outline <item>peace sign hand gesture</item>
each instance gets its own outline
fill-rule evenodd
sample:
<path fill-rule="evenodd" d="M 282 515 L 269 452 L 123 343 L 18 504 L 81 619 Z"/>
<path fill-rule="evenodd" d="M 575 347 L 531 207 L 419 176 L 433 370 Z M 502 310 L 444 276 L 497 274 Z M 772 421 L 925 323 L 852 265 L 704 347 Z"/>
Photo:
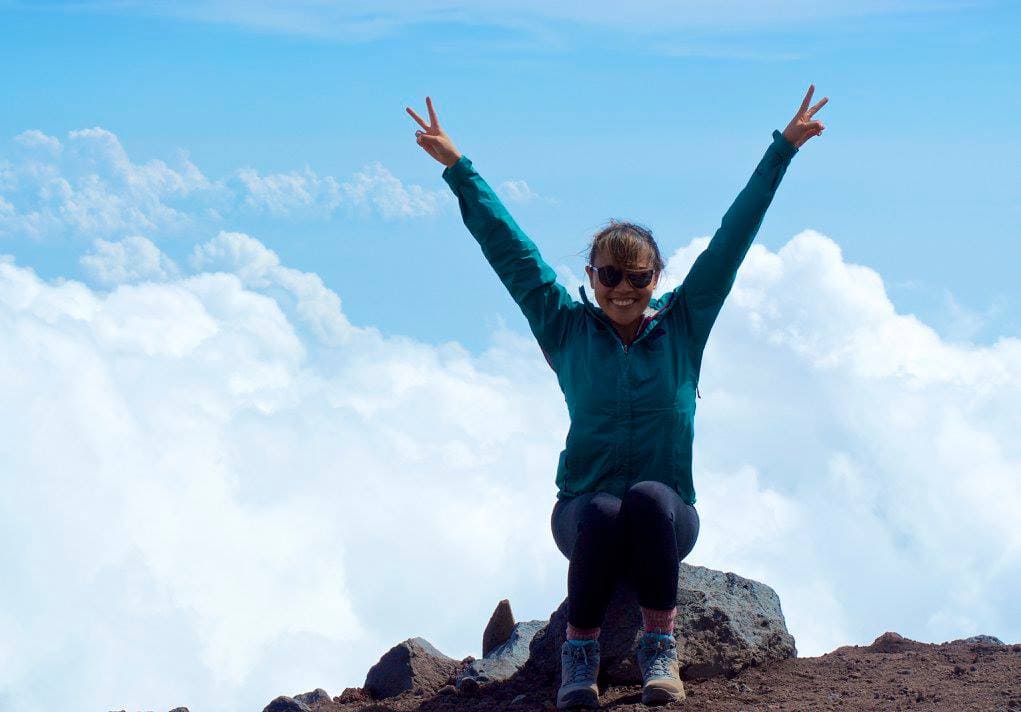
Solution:
<path fill-rule="evenodd" d="M 430 97 L 425 97 L 430 118 L 430 125 L 426 124 L 416 112 L 409 107 L 405 107 L 407 111 L 424 130 L 416 130 L 416 139 L 418 144 L 435 159 L 447 167 L 457 162 L 461 155 L 447 134 L 440 126 Z"/>
<path fill-rule="evenodd" d="M 808 105 L 814 91 L 814 84 L 810 84 L 808 91 L 798 111 L 783 132 L 783 136 L 797 148 L 806 142 L 809 138 L 821 134 L 825 127 L 821 122 L 811 120 L 814 114 L 829 100 L 826 96 L 809 110 Z"/>

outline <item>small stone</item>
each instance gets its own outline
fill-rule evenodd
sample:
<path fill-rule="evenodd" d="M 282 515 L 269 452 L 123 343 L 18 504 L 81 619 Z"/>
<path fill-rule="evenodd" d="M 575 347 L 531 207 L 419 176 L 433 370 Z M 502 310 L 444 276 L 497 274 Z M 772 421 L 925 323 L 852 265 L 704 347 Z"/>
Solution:
<path fill-rule="evenodd" d="M 439 689 L 437 693 L 439 695 L 447 695 L 456 694 L 457 690 L 453 685 L 447 684 Z"/>
<path fill-rule="evenodd" d="M 508 599 L 503 599 L 498 604 L 492 615 L 483 633 L 482 649 L 484 658 L 489 655 L 490 651 L 506 642 L 509 638 L 515 626 L 515 621 Z"/>
<path fill-rule="evenodd" d="M 526 694 L 519 694 L 511 701 L 510 705 L 515 705 L 524 702 L 526 698 Z"/>
<path fill-rule="evenodd" d="M 311 708 L 306 704 L 287 696 L 278 696 L 263 709 L 263 712 L 311 712 Z"/>

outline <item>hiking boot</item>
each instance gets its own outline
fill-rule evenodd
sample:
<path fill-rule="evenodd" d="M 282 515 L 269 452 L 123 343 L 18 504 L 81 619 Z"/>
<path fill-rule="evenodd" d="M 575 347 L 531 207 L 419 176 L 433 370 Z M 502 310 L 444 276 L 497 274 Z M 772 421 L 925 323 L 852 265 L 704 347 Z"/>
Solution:
<path fill-rule="evenodd" d="M 564 641 L 561 651 L 562 682 L 557 695 L 557 710 L 578 707 L 599 708 L 598 689 L 596 680 L 600 661 L 599 640 L 585 640 L 582 645 L 578 642 Z"/>
<path fill-rule="evenodd" d="M 643 679 L 642 703 L 648 705 L 657 705 L 685 699 L 684 685 L 680 679 L 676 645 L 673 635 L 667 635 L 645 632 L 638 642 L 637 656 Z"/>

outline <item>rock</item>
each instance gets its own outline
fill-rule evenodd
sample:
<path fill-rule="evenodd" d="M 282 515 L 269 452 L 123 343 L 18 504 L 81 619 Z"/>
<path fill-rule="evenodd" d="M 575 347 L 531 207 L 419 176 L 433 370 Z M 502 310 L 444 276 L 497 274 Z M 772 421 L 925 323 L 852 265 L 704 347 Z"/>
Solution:
<path fill-rule="evenodd" d="M 321 688 L 317 688 L 315 691 L 304 693 L 294 696 L 294 699 L 309 705 L 319 702 L 328 702 L 333 701 L 331 697 L 326 691 Z"/>
<path fill-rule="evenodd" d="M 778 595 L 768 585 L 727 572 L 722 572 L 681 562 L 677 598 L 678 613 L 674 620 L 682 679 L 705 679 L 722 675 L 733 676 L 746 667 L 762 665 L 796 656 L 795 640 L 787 630 Z M 636 645 L 641 633 L 641 614 L 635 593 L 629 582 L 621 581 L 617 586 L 603 622 L 600 638 L 600 686 L 642 684 L 636 657 Z M 529 659 L 521 672 L 553 685 L 558 684 L 560 672 L 560 649 L 566 634 L 567 600 L 551 616 L 548 625 L 537 631 L 532 640 Z"/>
<path fill-rule="evenodd" d="M 444 655 L 423 638 L 417 637 L 407 640 L 395 646 L 382 657 L 368 672 L 363 688 L 376 700 L 395 696 L 409 690 L 423 694 L 435 694 L 460 668 L 460 662 Z"/>
<path fill-rule="evenodd" d="M 484 631 L 482 646 L 483 658 L 487 657 L 493 649 L 507 641 L 510 637 L 515 625 L 514 619 L 508 599 L 504 599 L 499 602 L 490 619 Z"/>
<path fill-rule="evenodd" d="M 278 696 L 264 708 L 263 712 L 311 712 L 311 708 L 303 702 L 298 701 L 290 697 L 284 696 Z"/>
<path fill-rule="evenodd" d="M 369 699 L 363 688 L 355 688 L 349 687 L 344 689 L 340 696 L 333 701 L 342 704 L 357 702 L 367 702 Z"/>
<path fill-rule="evenodd" d="M 949 642 L 954 643 L 963 643 L 989 645 L 1006 645 L 1001 640 L 994 636 L 981 634 L 964 639 L 959 639 Z"/>
<path fill-rule="evenodd" d="M 506 680 L 516 673 L 529 658 L 531 641 L 535 634 L 546 626 L 547 622 L 542 620 L 533 620 L 515 624 L 507 640 L 495 648 L 484 658 L 473 662 L 458 676 L 456 684 L 460 690 L 466 680 L 473 679 L 480 684 Z"/>
<path fill-rule="evenodd" d="M 871 644 L 864 649 L 870 652 L 885 653 L 891 653 L 915 650 L 924 648 L 925 644 L 901 636 L 897 633 L 888 631 L 881 635 Z"/>
<path fill-rule="evenodd" d="M 170 710 L 170 712 L 189 712 L 188 708 L 186 707 L 180 707 Z"/>
<path fill-rule="evenodd" d="M 526 699 L 526 694 L 520 694 L 511 700 L 510 704 L 515 705 L 520 703 L 524 703 Z"/>

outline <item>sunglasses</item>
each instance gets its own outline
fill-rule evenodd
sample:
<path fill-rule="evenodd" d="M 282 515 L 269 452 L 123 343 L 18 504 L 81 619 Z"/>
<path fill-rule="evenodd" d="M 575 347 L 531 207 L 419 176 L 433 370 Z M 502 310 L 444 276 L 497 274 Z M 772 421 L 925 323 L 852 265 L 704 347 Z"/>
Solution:
<path fill-rule="evenodd" d="M 618 269 L 612 265 L 607 265 L 597 268 L 593 265 L 590 265 L 596 270 L 600 281 L 603 285 L 610 288 L 615 287 L 620 283 L 625 275 L 623 271 Z M 627 272 L 626 275 L 629 282 L 635 289 L 642 289 L 648 286 L 651 282 L 654 276 L 654 270 L 647 270 L 636 272 Z"/>

